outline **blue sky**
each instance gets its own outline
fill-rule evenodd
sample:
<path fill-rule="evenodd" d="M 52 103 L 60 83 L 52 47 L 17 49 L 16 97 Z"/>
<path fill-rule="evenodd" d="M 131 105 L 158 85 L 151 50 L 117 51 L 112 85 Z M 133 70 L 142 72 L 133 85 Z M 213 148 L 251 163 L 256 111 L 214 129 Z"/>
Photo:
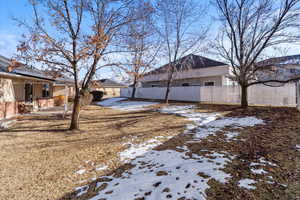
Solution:
<path fill-rule="evenodd" d="M 20 37 L 22 33 L 22 31 L 12 19 L 13 16 L 16 17 L 24 19 L 30 18 L 31 10 L 30 6 L 28 5 L 27 0 L 0 0 L 0 39 L 1 37 L 0 44 L 0 54 L 7 57 L 11 57 L 16 51 L 16 47 L 18 40 Z"/>

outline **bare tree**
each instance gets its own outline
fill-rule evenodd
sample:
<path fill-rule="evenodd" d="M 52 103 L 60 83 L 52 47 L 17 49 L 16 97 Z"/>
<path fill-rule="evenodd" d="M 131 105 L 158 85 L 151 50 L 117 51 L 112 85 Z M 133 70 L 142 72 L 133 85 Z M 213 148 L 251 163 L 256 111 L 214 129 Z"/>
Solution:
<path fill-rule="evenodd" d="M 292 33 L 295 26 L 299 21 L 299 0 L 213 0 L 214 4 L 217 9 L 222 28 L 217 40 L 217 42 L 214 46 L 221 57 L 222 57 L 232 66 L 233 80 L 237 82 L 241 87 L 241 107 L 248 107 L 247 90 L 250 85 L 272 82 L 287 82 L 291 80 L 272 79 L 272 78 L 262 80 L 258 79 L 259 72 L 263 71 L 264 65 L 259 62 L 268 50 L 283 43 L 287 43 L 293 41 L 294 38 Z"/>
<path fill-rule="evenodd" d="M 123 26 L 130 21 L 128 5 L 131 2 L 127 0 L 48 0 L 42 1 L 36 0 L 30 0 L 33 10 L 34 17 L 30 24 L 19 19 L 18 22 L 28 30 L 23 41 L 19 46 L 20 57 L 28 62 L 35 63 L 39 63 L 50 68 L 68 73 L 74 78 L 75 95 L 70 130 L 79 129 L 79 118 L 82 101 L 89 93 L 88 89 L 91 81 L 96 72 L 103 63 L 105 56 L 116 51 L 114 47 L 114 42 Z"/>
<path fill-rule="evenodd" d="M 162 39 L 163 43 L 163 48 L 164 56 L 167 58 L 168 62 L 167 66 L 164 67 L 164 72 L 167 73 L 167 88 L 165 98 L 165 102 L 168 103 L 169 99 L 170 88 L 173 80 L 176 75 L 176 73 L 182 70 L 186 70 L 186 66 L 182 68 L 183 62 L 182 58 L 187 55 L 199 50 L 199 46 L 205 44 L 204 39 L 206 38 L 208 30 L 208 24 L 205 17 L 205 5 L 200 3 L 194 0 L 158 0 L 157 4 L 158 26 L 158 31 Z"/>
<path fill-rule="evenodd" d="M 136 20 L 127 24 L 126 33 L 124 38 L 128 52 L 126 56 L 125 63 L 120 63 L 115 71 L 115 73 L 123 75 L 123 78 L 128 82 L 132 83 L 132 89 L 133 87 L 131 98 L 134 98 L 135 96 L 136 89 L 141 78 L 152 68 L 155 63 L 157 59 L 157 55 L 160 48 L 160 44 L 159 37 L 157 37 L 157 32 L 155 31 L 153 19 L 154 9 L 152 5 L 146 0 L 142 1 L 139 1 L 131 7 L 131 12 L 133 16 Z"/>

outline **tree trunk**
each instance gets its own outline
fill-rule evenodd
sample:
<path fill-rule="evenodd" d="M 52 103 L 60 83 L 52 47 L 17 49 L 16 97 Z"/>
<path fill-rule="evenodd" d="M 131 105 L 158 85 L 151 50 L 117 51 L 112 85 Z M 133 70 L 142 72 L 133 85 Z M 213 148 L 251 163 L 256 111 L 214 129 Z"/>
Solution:
<path fill-rule="evenodd" d="M 165 103 L 168 104 L 169 102 L 169 98 L 170 88 L 171 82 L 169 79 L 167 83 L 167 88 L 165 96 Z"/>
<path fill-rule="evenodd" d="M 136 88 L 137 82 L 135 78 L 133 85 L 133 88 L 131 96 L 132 99 L 135 98 Z"/>
<path fill-rule="evenodd" d="M 79 118 L 81 106 L 81 102 L 80 95 L 76 95 L 74 101 L 72 116 L 71 122 L 69 130 L 79 130 Z"/>
<path fill-rule="evenodd" d="M 241 107 L 243 108 L 247 108 L 248 106 L 248 86 L 244 85 L 241 85 Z"/>

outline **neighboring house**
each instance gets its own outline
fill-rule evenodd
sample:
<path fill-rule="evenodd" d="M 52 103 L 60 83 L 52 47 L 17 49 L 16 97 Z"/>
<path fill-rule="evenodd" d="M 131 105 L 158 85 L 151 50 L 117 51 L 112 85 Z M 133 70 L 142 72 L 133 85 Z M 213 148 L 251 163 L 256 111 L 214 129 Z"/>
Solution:
<path fill-rule="evenodd" d="M 31 67 L 18 63 L 18 65 L 12 66 L 11 64 L 11 60 L 4 57 L 0 55 L 0 119 L 7 118 L 15 115 L 29 109 L 32 110 L 36 110 L 42 108 L 52 107 L 54 103 L 53 98 L 53 85 L 55 80 L 50 78 L 46 76 L 40 71 Z"/>
<path fill-rule="evenodd" d="M 191 54 L 180 59 L 177 63 L 183 63 L 176 65 L 176 70 L 172 83 L 172 87 L 189 86 L 213 86 L 232 85 L 233 83 L 229 78 L 231 71 L 230 67 L 224 63 L 217 61 L 204 57 L 196 55 Z M 148 73 L 141 79 L 142 87 L 166 87 L 167 83 L 168 69 L 169 65 L 167 64 L 163 66 Z M 170 66 L 175 67 L 174 64 Z"/>
<path fill-rule="evenodd" d="M 67 98 L 69 100 L 74 98 L 75 96 L 75 88 L 74 84 L 75 84 L 74 80 L 67 77 L 65 75 L 58 71 L 54 71 L 48 70 L 49 71 L 44 71 L 43 73 L 50 77 L 51 77 L 56 80 L 55 81 L 53 85 L 53 95 L 55 103 L 55 105 L 59 106 L 63 105 L 66 101 Z"/>
<path fill-rule="evenodd" d="M 257 74 L 257 78 L 260 80 L 286 80 L 295 78 L 300 77 L 300 53 L 299 55 L 295 55 L 280 57 L 278 57 L 267 59 L 258 63 L 258 65 L 263 66 L 261 69 Z"/>
<path fill-rule="evenodd" d="M 127 86 L 123 84 L 117 82 L 110 79 L 102 79 L 93 81 L 92 82 L 91 90 L 96 90 L 105 92 L 105 97 L 109 97 L 120 96 L 120 92 L 121 88 L 126 88 Z"/>
<path fill-rule="evenodd" d="M 53 95 L 54 97 L 59 96 L 64 96 L 73 97 L 75 96 L 75 92 L 74 81 L 72 79 L 64 78 L 66 77 L 62 77 L 60 78 L 56 78 L 53 87 Z"/>

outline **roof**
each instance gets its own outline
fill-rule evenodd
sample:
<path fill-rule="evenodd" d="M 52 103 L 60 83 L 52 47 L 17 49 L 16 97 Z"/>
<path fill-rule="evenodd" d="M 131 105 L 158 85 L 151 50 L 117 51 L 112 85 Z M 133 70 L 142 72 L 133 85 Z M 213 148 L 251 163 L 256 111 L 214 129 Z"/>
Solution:
<path fill-rule="evenodd" d="M 56 78 L 55 81 L 56 84 L 74 84 L 75 81 L 72 79 L 65 77 L 58 77 L 60 78 Z"/>
<path fill-rule="evenodd" d="M 293 55 L 280 57 L 270 58 L 262 61 L 258 63 L 259 65 L 266 66 L 278 66 L 295 65 L 300 65 L 300 54 L 296 54 L 298 55 Z"/>
<path fill-rule="evenodd" d="M 178 63 L 176 65 L 177 70 L 181 70 L 182 71 L 192 69 L 208 68 L 209 67 L 223 66 L 227 64 L 201 56 L 196 55 L 192 54 L 190 54 L 178 60 L 174 63 Z M 169 66 L 169 63 L 168 63 L 146 74 L 147 75 L 149 74 L 164 73 L 166 72 Z M 174 65 L 170 65 L 173 67 L 174 67 Z"/>
<path fill-rule="evenodd" d="M 8 67 L 11 63 L 11 59 L 9 59 L 5 57 L 0 55 L 0 71 L 3 72 L 11 74 L 15 74 L 29 77 L 41 79 L 53 81 L 55 80 L 51 77 L 45 75 L 42 71 L 30 66 L 20 63 L 20 66 L 19 66 L 11 71 L 12 72 L 8 71 Z"/>
<path fill-rule="evenodd" d="M 31 77 L 44 79 L 49 80 L 53 80 L 53 81 L 56 79 L 50 76 L 44 74 L 46 73 L 42 73 L 44 72 L 33 67 L 30 67 L 25 65 L 20 67 L 19 67 L 13 70 L 12 73 L 13 73 L 17 74 Z"/>
<path fill-rule="evenodd" d="M 60 71 L 52 70 L 44 70 L 43 73 L 48 76 L 54 79 L 55 79 L 55 84 L 58 85 L 63 85 L 67 84 L 68 85 L 72 84 L 73 85 L 75 81 L 73 80 L 75 79 L 68 78 L 65 74 Z"/>
<path fill-rule="evenodd" d="M 101 87 L 108 88 L 112 87 L 117 88 L 127 87 L 126 85 L 119 83 L 110 79 L 102 79 L 93 81 L 95 83 L 100 85 Z"/>
<path fill-rule="evenodd" d="M 52 81 L 55 81 L 55 83 L 60 84 L 73 84 L 74 82 L 74 80 L 66 77 L 65 76 L 57 77 L 53 76 L 45 71 L 40 70 L 34 67 L 22 64 L 22 65 L 16 68 L 10 72 L 7 69 L 11 62 L 11 60 L 5 57 L 0 55 L 0 72 L 4 72 L 7 74 L 13 74 L 22 75 L 17 77 L 19 77 L 23 76 L 41 79 Z"/>
<path fill-rule="evenodd" d="M 38 78 L 26 76 L 21 75 L 13 73 L 5 72 L 0 71 L 0 76 L 6 77 L 9 78 L 17 78 L 24 79 L 33 80 L 42 81 L 40 80 L 52 82 L 52 80 L 50 80 Z"/>

